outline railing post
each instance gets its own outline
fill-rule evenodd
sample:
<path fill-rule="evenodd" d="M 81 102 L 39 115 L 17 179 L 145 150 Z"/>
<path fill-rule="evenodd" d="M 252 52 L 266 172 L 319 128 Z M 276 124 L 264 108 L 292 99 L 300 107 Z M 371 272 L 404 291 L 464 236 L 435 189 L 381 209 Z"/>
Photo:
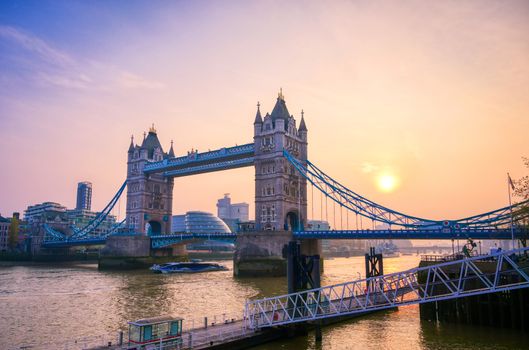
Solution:
<path fill-rule="evenodd" d="M 313 288 L 320 288 L 321 286 L 320 275 L 320 257 L 319 255 L 315 255 L 314 257 L 313 255 L 313 267 L 311 272 L 314 285 L 313 284 Z M 321 342 L 322 338 L 321 321 L 317 320 L 319 321 L 316 321 L 315 330 L 315 341 L 317 342 Z M 318 298 L 316 307 L 321 301 L 321 291 L 320 293 L 316 292 L 319 296 Z M 317 313 L 317 308 L 316 310 L 316 315 Z"/>

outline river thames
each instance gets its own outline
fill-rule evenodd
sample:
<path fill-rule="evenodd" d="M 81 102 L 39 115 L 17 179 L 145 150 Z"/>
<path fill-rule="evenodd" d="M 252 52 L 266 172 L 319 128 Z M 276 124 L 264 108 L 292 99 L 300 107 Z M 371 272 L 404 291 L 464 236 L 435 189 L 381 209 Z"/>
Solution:
<path fill-rule="evenodd" d="M 25 265 L 17 266 L 0 265 L 0 323 L 1 349 L 78 349 L 87 344 L 103 344 L 109 341 L 116 342 L 118 330 L 126 330 L 127 321 L 165 314 L 177 315 L 183 317 L 188 326 L 202 322 L 204 316 L 209 316 L 209 320 L 241 316 L 245 299 L 282 294 L 286 292 L 286 278 L 237 279 L 232 276 L 232 261 L 219 261 L 229 267 L 230 271 L 190 274 L 157 275 L 147 270 L 123 272 L 99 272 L 96 264 Z M 259 350 L 278 349 L 452 349 L 528 349 L 529 335 L 520 331 L 504 330 L 494 328 L 441 324 L 419 320 L 419 306 L 407 306 L 397 310 L 374 314 L 324 328 L 322 343 L 315 343 L 313 335 L 270 343 L 254 348 Z M 364 257 L 326 259 L 322 286 L 358 278 L 358 272 L 364 272 Z M 402 256 L 398 258 L 385 259 L 384 266 L 386 273 L 417 267 L 419 256 Z"/>

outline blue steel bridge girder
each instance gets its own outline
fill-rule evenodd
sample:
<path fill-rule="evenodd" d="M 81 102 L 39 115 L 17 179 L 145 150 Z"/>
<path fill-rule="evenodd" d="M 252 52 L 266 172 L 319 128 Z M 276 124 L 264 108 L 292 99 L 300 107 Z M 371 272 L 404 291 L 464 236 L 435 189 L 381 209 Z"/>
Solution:
<path fill-rule="evenodd" d="M 254 143 L 251 143 L 243 145 L 219 149 L 202 153 L 194 152 L 189 153 L 188 155 L 146 164 L 143 170 L 144 174 L 160 173 L 167 177 L 178 177 L 210 172 L 232 169 L 249 166 L 253 166 L 255 150 Z"/>
<path fill-rule="evenodd" d="M 180 234 L 150 236 L 151 242 L 151 248 L 156 249 L 166 247 L 175 244 L 186 244 L 200 240 L 211 240 L 234 241 L 238 235 L 231 233 L 203 234 L 204 233 L 178 233 Z M 62 248 L 76 246 L 98 245 L 102 245 L 106 243 L 106 238 L 111 235 L 102 237 L 91 237 L 80 239 L 70 240 L 66 240 L 47 241 L 43 243 L 43 247 L 48 248 Z M 115 233 L 112 235 L 130 235 L 134 237 L 135 233 L 126 232 L 122 233 Z"/>
<path fill-rule="evenodd" d="M 181 233 L 179 234 L 165 235 L 151 236 L 151 248 L 156 249 L 161 248 L 175 244 L 185 244 L 190 243 L 194 241 L 201 240 L 221 240 L 225 241 L 227 240 L 234 241 L 238 235 L 231 233 L 203 234 L 204 233 Z"/>
<path fill-rule="evenodd" d="M 393 239 L 448 240 L 466 239 L 481 240 L 511 240 L 511 231 L 509 227 L 504 229 L 482 229 L 460 230 L 453 230 L 443 229 L 439 230 L 425 229 L 408 229 L 386 230 L 341 230 L 319 231 L 302 231 L 294 232 L 293 235 L 296 239 L 364 239 L 368 240 L 373 239 Z M 514 230 L 514 237 L 516 239 L 529 237 L 529 230 L 518 228 Z"/>

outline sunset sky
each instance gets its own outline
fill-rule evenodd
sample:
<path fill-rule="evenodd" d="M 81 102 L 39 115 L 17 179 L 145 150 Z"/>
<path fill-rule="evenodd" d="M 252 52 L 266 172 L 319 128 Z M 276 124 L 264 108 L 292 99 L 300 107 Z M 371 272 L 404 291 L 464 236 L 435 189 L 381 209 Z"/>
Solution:
<path fill-rule="evenodd" d="M 182 155 L 192 148 L 201 151 L 252 142 L 256 103 L 261 102 L 261 112 L 270 112 L 281 87 L 289 110 L 298 120 L 302 108 L 309 131 L 309 159 L 331 176 L 368 198 L 401 212 L 433 219 L 458 218 L 508 205 L 506 172 L 517 178 L 527 174 L 520 157 L 529 155 L 529 1 L 74 1 L 5 1 L 0 2 L 0 212 L 4 217 L 38 202 L 55 201 L 74 208 L 77 181 L 93 182 L 93 209 L 102 209 L 125 179 L 127 151 L 132 133 L 138 143 L 153 122 L 166 152 L 172 139 L 176 155 Z M 254 168 L 242 169 L 175 179 L 174 215 L 190 210 L 216 211 L 216 200 L 229 192 L 233 200 L 250 202 L 253 217 Z M 121 201 L 120 214 L 124 214 L 125 202 Z"/>

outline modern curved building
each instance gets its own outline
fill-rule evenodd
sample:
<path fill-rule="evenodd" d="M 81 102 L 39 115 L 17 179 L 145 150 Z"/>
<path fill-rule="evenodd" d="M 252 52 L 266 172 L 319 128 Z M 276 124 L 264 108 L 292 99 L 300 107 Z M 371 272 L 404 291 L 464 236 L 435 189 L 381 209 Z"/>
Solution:
<path fill-rule="evenodd" d="M 231 233 L 231 231 L 224 221 L 211 213 L 200 211 L 190 211 L 183 215 L 179 215 L 173 216 L 172 228 L 172 232 L 188 232 L 209 234 L 222 233 Z"/>

